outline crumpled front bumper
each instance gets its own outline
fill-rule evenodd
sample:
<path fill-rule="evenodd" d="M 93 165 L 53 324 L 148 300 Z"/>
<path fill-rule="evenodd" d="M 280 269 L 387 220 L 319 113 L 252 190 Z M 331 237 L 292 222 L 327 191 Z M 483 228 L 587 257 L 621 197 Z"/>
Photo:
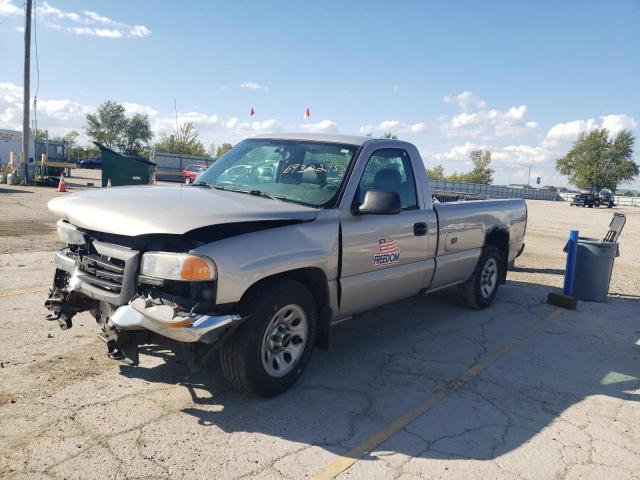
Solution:
<path fill-rule="evenodd" d="M 245 319 L 239 314 L 212 315 L 200 314 L 194 314 L 180 310 L 177 305 L 162 303 L 150 297 L 145 298 L 139 296 L 134 298 L 126 305 L 119 306 L 111 316 L 110 320 L 118 330 L 123 331 L 148 330 L 162 336 L 179 342 L 192 343 L 196 342 L 213 343 L 230 327 L 235 326 Z M 83 277 L 74 259 L 65 254 L 64 250 L 57 253 L 55 259 L 55 264 L 57 268 L 71 274 L 70 287 L 75 291 L 97 301 L 116 302 L 106 293 L 83 281 Z"/>
<path fill-rule="evenodd" d="M 198 314 L 191 314 L 187 312 L 176 312 L 173 306 L 165 304 L 155 304 L 148 298 L 136 297 L 129 304 L 118 307 L 110 319 L 118 330 L 136 330 L 147 329 L 159 335 L 176 341 L 190 343 L 195 342 L 214 343 L 227 328 L 238 324 L 245 319 L 239 314 L 230 314 L 217 316 Z"/>

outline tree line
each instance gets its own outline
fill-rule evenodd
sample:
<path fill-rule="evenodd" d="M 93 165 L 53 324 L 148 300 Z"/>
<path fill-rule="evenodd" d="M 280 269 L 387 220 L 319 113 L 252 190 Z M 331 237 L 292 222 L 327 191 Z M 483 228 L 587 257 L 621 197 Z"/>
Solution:
<path fill-rule="evenodd" d="M 105 101 L 94 112 L 86 115 L 85 133 L 90 139 L 124 155 L 143 156 L 149 156 L 152 149 L 162 152 L 198 156 L 207 156 L 219 158 L 233 146 L 227 142 L 218 145 L 210 144 L 208 150 L 200 139 L 199 134 L 192 122 L 185 122 L 178 125 L 171 134 L 161 133 L 159 142 L 152 144 L 154 135 L 151 128 L 149 115 L 138 113 L 130 117 L 126 116 L 126 110 L 123 105 L 112 101 Z M 79 145 L 78 140 L 81 134 L 76 130 L 72 130 L 61 137 L 55 137 L 51 139 L 65 142 L 67 150 L 67 157 L 71 160 L 86 160 L 100 155 L 99 149 L 93 145 Z M 44 139 L 45 133 L 37 129 L 35 133 L 37 139 Z"/>

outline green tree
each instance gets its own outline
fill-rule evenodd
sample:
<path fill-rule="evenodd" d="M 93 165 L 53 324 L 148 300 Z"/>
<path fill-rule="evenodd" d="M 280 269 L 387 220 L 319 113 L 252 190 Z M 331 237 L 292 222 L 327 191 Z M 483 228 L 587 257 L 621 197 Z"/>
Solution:
<path fill-rule="evenodd" d="M 430 180 L 442 180 L 445 178 L 444 173 L 444 169 L 443 165 L 439 164 L 432 169 L 427 169 L 427 174 Z"/>
<path fill-rule="evenodd" d="M 76 130 L 72 130 L 63 136 L 63 141 L 67 144 L 68 148 L 72 148 L 77 147 L 77 141 L 80 135 L 80 133 Z"/>
<path fill-rule="evenodd" d="M 443 175 L 443 180 L 473 183 L 488 184 L 493 184 L 493 176 L 494 170 L 489 167 L 491 160 L 491 152 L 487 150 L 474 150 L 470 152 L 470 158 L 473 164 L 473 169 L 468 172 L 455 173 L 448 175 Z"/>
<path fill-rule="evenodd" d="M 217 148 L 215 157 L 217 159 L 221 158 L 224 154 L 232 148 L 232 144 L 224 142 L 226 143 L 223 143 Z"/>
<path fill-rule="evenodd" d="M 37 129 L 32 130 L 32 135 L 34 135 L 37 140 L 43 140 L 43 142 L 46 138 L 46 133 L 44 130 L 35 128 Z"/>
<path fill-rule="evenodd" d="M 199 139 L 199 134 L 193 126 L 192 122 L 187 122 L 182 124 L 170 135 L 162 134 L 160 142 L 156 146 L 157 151 L 179 154 L 183 154 L 199 156 L 206 156 L 207 154 L 204 146 Z"/>
<path fill-rule="evenodd" d="M 76 130 L 72 130 L 65 134 L 62 140 L 65 143 L 66 155 L 67 158 L 74 161 L 83 159 L 84 155 L 83 156 L 84 152 L 82 147 L 78 145 L 78 140 L 80 133 Z"/>
<path fill-rule="evenodd" d="M 633 180 L 639 173 L 639 166 L 632 160 L 635 139 L 629 130 L 623 130 L 617 134 L 615 138 L 611 138 L 607 129 L 601 128 L 581 133 L 571 149 L 566 155 L 556 161 L 556 168 L 561 174 L 569 176 L 569 182 L 579 188 L 594 188 L 598 191 L 606 187 L 614 192 L 620 183 Z"/>
<path fill-rule="evenodd" d="M 153 136 L 151 129 L 148 115 L 136 114 L 129 119 L 125 114 L 125 107 L 115 102 L 107 101 L 98 107 L 95 113 L 87 114 L 86 134 L 93 140 L 111 149 L 119 151 L 126 155 L 139 155 L 143 154 Z"/>
<path fill-rule="evenodd" d="M 149 144 L 153 137 L 151 129 L 148 115 L 144 114 L 135 114 L 132 118 L 128 119 L 123 133 L 118 144 L 119 150 L 126 155 L 143 155 L 147 154 Z"/>
<path fill-rule="evenodd" d="M 493 176 L 494 170 L 489 167 L 491 160 L 491 152 L 487 150 L 473 150 L 470 154 L 470 158 L 474 166 L 472 170 L 466 174 L 467 181 L 471 183 L 489 184 L 493 184 Z"/>
<path fill-rule="evenodd" d="M 398 139 L 397 135 L 391 132 L 385 132 L 382 136 L 381 138 L 386 139 L 391 139 L 396 140 Z"/>

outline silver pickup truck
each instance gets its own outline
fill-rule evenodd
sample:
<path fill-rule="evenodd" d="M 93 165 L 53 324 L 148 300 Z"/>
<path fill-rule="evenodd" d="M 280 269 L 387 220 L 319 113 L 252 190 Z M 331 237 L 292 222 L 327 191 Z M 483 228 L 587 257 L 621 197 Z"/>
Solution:
<path fill-rule="evenodd" d="M 412 143 L 344 135 L 263 135 L 242 141 L 217 161 L 190 186 L 144 186 L 91 190 L 50 200 L 48 208 L 60 217 L 57 226 L 60 239 L 68 246 L 56 253 L 53 289 L 45 305 L 64 330 L 71 327 L 74 314 L 89 310 L 96 319 L 111 357 L 138 364 L 138 345 L 167 343 L 182 350 L 191 369 L 204 365 L 213 351 L 218 351 L 226 378 L 240 390 L 264 396 L 275 395 L 289 388 L 301 375 L 314 347 L 328 348 L 331 324 L 391 302 L 456 285 L 462 302 L 475 309 L 491 305 L 511 263 L 523 251 L 527 214 L 525 201 L 517 199 L 439 203 L 433 199 L 422 158 Z"/>

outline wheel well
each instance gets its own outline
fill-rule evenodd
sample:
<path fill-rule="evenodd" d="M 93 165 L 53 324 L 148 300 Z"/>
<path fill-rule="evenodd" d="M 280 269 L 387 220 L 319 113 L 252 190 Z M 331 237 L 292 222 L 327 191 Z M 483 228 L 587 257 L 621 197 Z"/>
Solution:
<path fill-rule="evenodd" d="M 505 283 L 508 263 L 509 243 L 509 233 L 506 227 L 497 227 L 487 233 L 486 238 L 485 245 L 492 245 L 498 249 L 501 255 L 502 261 L 502 265 L 500 279 L 501 283 Z"/>
<path fill-rule="evenodd" d="M 327 350 L 329 341 L 329 325 L 331 318 L 331 314 L 328 283 L 325 273 L 321 269 L 312 267 L 298 269 L 292 270 L 269 276 L 259 280 L 246 290 L 241 299 L 240 304 L 244 301 L 246 297 L 262 287 L 266 284 L 285 278 L 293 279 L 306 286 L 313 296 L 318 307 L 319 316 L 318 321 L 318 331 L 316 337 L 316 346 Z"/>

